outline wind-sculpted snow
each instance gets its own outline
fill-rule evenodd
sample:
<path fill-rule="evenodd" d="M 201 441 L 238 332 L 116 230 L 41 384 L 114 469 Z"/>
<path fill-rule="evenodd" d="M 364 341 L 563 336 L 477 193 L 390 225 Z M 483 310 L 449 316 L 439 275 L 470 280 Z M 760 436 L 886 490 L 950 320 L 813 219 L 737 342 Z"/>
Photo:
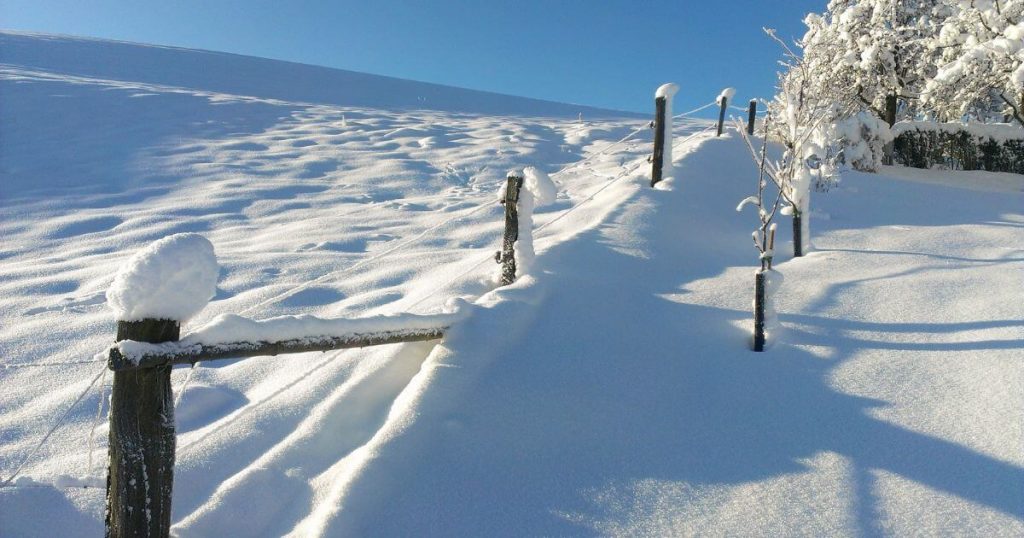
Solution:
<path fill-rule="evenodd" d="M 795 261 L 785 254 L 791 226 L 780 220 L 774 268 L 786 278 L 774 295 L 778 323 L 767 353 L 748 352 L 757 251 L 750 245 L 751 216 L 732 209 L 756 189 L 756 173 L 741 142 L 730 132 L 716 139 L 705 122 L 677 121 L 674 174 L 655 190 L 647 186 L 650 131 L 593 160 L 603 147 L 646 123 L 630 119 L 585 120 L 298 103 L 6 66 L 0 79 L 4 117 L 0 133 L 20 145 L 2 160 L 19 196 L 0 198 L 0 356 L 5 363 L 82 361 L 112 345 L 114 315 L 104 307 L 103 293 L 126 256 L 171 233 L 200 232 L 215 245 L 221 269 L 215 297 L 185 331 L 228 313 L 251 320 L 284 315 L 350 319 L 396 314 L 436 315 L 452 296 L 470 299 L 473 313 L 438 341 L 296 356 L 291 360 L 227 360 L 198 366 L 178 406 L 173 534 L 187 536 L 937 535 L 1014 536 L 1024 534 L 1024 366 L 1020 358 L 1024 314 L 1019 297 L 1024 221 L 1021 177 L 934 172 L 910 182 L 888 167 L 880 176 L 847 172 L 837 188 L 815 197 L 815 252 Z M 95 429 L 97 452 L 89 469 L 88 441 L 101 396 L 95 389 L 25 467 L 25 488 L 0 488 L 0 534 L 15 536 L 95 536 L 102 532 L 103 488 L 54 489 L 44 484 L 102 484 L 105 425 Z M 93 364 L 0 369 L 0 476 L 5 478 L 101 367 Z M 502 209 L 495 199 L 507 171 L 531 166 L 549 175 L 558 190 L 554 202 L 533 212 L 535 260 L 529 273 L 510 286 L 494 290 L 490 276 L 502 232 Z M 184 367 L 171 373 L 176 392 L 189 374 Z"/>

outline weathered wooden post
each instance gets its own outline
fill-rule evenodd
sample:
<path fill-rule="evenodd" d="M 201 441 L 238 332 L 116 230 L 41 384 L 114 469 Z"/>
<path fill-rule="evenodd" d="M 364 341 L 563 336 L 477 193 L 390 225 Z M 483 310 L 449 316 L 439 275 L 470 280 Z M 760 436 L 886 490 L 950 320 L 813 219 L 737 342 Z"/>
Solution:
<path fill-rule="evenodd" d="M 766 289 L 768 274 L 771 270 L 775 234 L 773 225 L 770 229 L 766 245 L 766 249 L 761 261 L 761 266 L 755 274 L 754 328 L 753 333 L 753 351 L 758 352 L 764 351 L 766 339 L 766 309 L 768 297 Z"/>
<path fill-rule="evenodd" d="M 671 137 L 672 123 L 672 98 L 678 90 L 678 85 L 671 83 L 667 83 L 658 88 L 655 95 L 654 146 L 652 161 L 651 188 L 664 179 L 666 168 L 670 170 L 672 165 L 672 141 Z"/>
<path fill-rule="evenodd" d="M 751 99 L 748 106 L 748 112 L 747 133 L 749 136 L 753 136 L 754 132 L 757 109 L 757 103 L 756 99 Z"/>
<path fill-rule="evenodd" d="M 719 96 L 720 108 L 720 112 L 717 127 L 717 132 L 716 136 L 720 137 L 723 131 L 724 121 L 727 108 L 728 104 L 729 96 L 724 93 Z"/>
<path fill-rule="evenodd" d="M 170 378 L 171 365 L 152 368 L 143 368 L 115 371 L 111 400 L 109 439 L 109 463 L 107 483 L 106 535 L 112 537 L 165 537 L 169 535 L 171 512 L 173 470 L 175 459 L 175 431 L 173 402 Z M 162 319 L 144 319 L 139 321 L 117 321 L 117 341 L 126 340 L 155 343 L 179 340 L 180 326 L 178 321 Z"/>
<path fill-rule="evenodd" d="M 140 536 L 164 537 L 169 535 L 175 455 L 175 425 L 169 363 L 141 364 L 134 362 L 119 365 L 112 351 L 108 357 L 108 367 L 114 371 L 110 410 L 106 512 L 106 535 L 116 537 Z M 191 233 L 181 233 L 159 239 L 136 253 L 121 266 L 106 293 L 107 305 L 114 311 L 117 321 L 117 341 L 129 340 L 150 343 L 177 342 L 182 323 L 201 311 L 215 294 L 219 269 L 213 245 L 204 237 Z"/>
<path fill-rule="evenodd" d="M 666 97 L 660 96 L 655 98 L 654 145 L 652 164 L 651 187 L 653 187 L 662 180 L 665 142 Z"/>
<path fill-rule="evenodd" d="M 792 210 L 793 242 L 793 257 L 801 257 L 804 255 L 803 240 L 803 215 L 799 208 L 794 206 Z"/>
<path fill-rule="evenodd" d="M 754 316 L 753 345 L 753 351 L 760 352 L 764 351 L 765 341 L 765 288 L 766 272 L 762 267 L 755 274 L 755 293 Z"/>
<path fill-rule="evenodd" d="M 505 225 L 502 248 L 497 254 L 496 261 L 502 265 L 500 283 L 503 286 L 512 284 L 515 280 L 516 276 L 515 250 L 514 246 L 519 236 L 518 209 L 517 205 L 519 201 L 520 193 L 524 180 L 522 175 L 510 172 L 507 179 L 505 195 L 501 202 L 505 207 Z"/>

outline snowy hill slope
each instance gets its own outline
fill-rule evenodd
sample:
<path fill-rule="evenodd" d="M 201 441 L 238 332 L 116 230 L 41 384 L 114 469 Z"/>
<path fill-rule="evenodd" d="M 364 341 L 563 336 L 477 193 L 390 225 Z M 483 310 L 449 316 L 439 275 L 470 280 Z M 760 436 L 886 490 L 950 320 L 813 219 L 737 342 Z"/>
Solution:
<path fill-rule="evenodd" d="M 655 191 L 644 184 L 649 134 L 556 176 L 560 200 L 537 215 L 539 256 L 534 274 L 495 292 L 486 280 L 500 229 L 495 192 L 507 167 L 533 164 L 549 171 L 585 158 L 644 122 L 612 118 L 579 124 L 572 119 L 296 103 L 5 66 L 0 91 L 18 98 L 3 111 L 21 120 L 0 128 L 3 135 L 30 133 L 42 142 L 2 161 L 18 165 L 17 197 L 4 195 L 0 229 L 5 238 L 0 269 L 0 354 L 4 363 L 85 360 L 112 338 L 112 319 L 101 298 L 117 264 L 146 242 L 174 231 L 197 231 L 212 239 L 223 267 L 218 296 L 192 327 L 222 311 L 262 316 L 295 313 L 347 316 L 436 309 L 451 296 L 477 298 L 471 318 L 440 343 L 231 362 L 198 368 L 176 412 L 179 431 L 173 530 L 180 536 L 373 535 L 810 535 L 939 534 L 1012 536 L 1024 533 L 1024 364 L 1020 360 L 1024 313 L 1018 294 L 1024 259 L 1024 177 L 986 176 L 997 193 L 849 172 L 840 188 L 814 199 L 816 252 L 797 261 L 780 254 L 778 268 L 786 279 L 778 308 L 785 332 L 763 355 L 746 351 L 755 254 L 748 241 L 754 217 L 732 210 L 753 188 L 753 169 L 737 138 L 699 135 L 676 145 L 677 176 Z M 96 535 L 102 528 L 102 490 L 42 487 L 61 474 L 100 474 L 99 451 L 90 470 L 87 441 L 101 395 L 93 389 L 25 468 L 26 487 L 0 489 L 0 526 L 8 536 Z M 93 364 L 0 370 L 0 479 L 8 476 L 100 368 Z M 706 124 L 682 121 L 680 133 L 699 133 Z M 188 370 L 172 375 L 179 390 Z"/>
<path fill-rule="evenodd" d="M 187 88 L 209 92 L 301 103 L 391 109 L 447 111 L 473 114 L 551 116 L 574 118 L 581 113 L 586 117 L 640 117 L 636 114 L 466 89 L 330 68 L 227 53 L 69 36 L 15 32 L 0 32 L 0 63 L 67 75 Z"/>
<path fill-rule="evenodd" d="M 536 115 L 507 115 L 533 102 L 506 96 L 488 96 L 489 107 L 506 115 L 481 114 L 461 89 L 438 95 L 467 107 L 453 111 L 407 108 L 401 100 L 417 83 L 371 79 L 384 109 L 268 99 L 260 84 L 288 86 L 259 76 L 247 81 L 242 95 L 210 90 L 206 52 L 173 50 L 177 63 L 160 63 L 159 47 L 127 46 L 139 62 L 134 71 L 144 81 L 118 78 L 116 60 L 126 45 L 62 37 L 3 34 L 0 91 L 0 355 L 6 368 L 0 372 L 0 480 L 7 481 L 16 470 L 38 481 L 100 473 L 106 426 L 95 427 L 95 458 L 87 448 L 101 394 L 94 388 L 70 411 L 67 422 L 34 452 L 37 444 L 101 370 L 91 357 L 111 341 L 114 320 L 102 296 L 119 264 L 148 242 L 179 231 L 201 232 L 214 242 L 222 267 L 217 296 L 192 327 L 223 311 L 258 316 L 303 313 L 345 316 L 436 309 L 457 293 L 478 294 L 488 289 L 492 255 L 501 232 L 501 211 L 496 194 L 508 168 L 533 165 L 552 172 L 572 162 L 582 165 L 554 177 L 562 186 L 558 201 L 540 214 L 560 212 L 622 171 L 622 164 L 644 158 L 651 142 L 647 130 L 612 154 L 581 160 L 647 122 L 631 118 L 575 119 L 581 107 L 537 104 Z M 299 428 L 318 404 L 340 405 L 350 412 L 336 418 L 373 425 L 414 373 L 426 352 L 396 360 L 393 348 L 300 358 L 284 373 L 266 360 L 199 369 L 178 409 L 180 472 L 197 463 L 215 469 L 181 481 L 176 508 L 184 517 L 202 498 L 187 496 L 189 479 L 203 496 L 239 470 L 229 460 L 247 466 Z M 102 522 L 102 493 L 94 489 L 3 488 L 0 521 L 5 535 L 96 534 Z M 342 94 L 351 78 L 309 67 L 318 86 Z M 361 444 L 371 432 L 352 426 L 332 449 L 340 456 Z M 46 521 L 22 518 L 18 507 L 42 505 L 62 515 Z M 596 206 L 578 211 L 595 219 L 605 209 Z M 254 429 L 261 433 L 245 436 L 227 424 Z M 207 459 L 211 444 L 227 450 Z M 187 371 L 172 376 L 180 389 Z M 361 400 L 359 407 L 346 397 L 353 391 Z M 43 368 L 10 365 L 61 363 Z M 242 64 L 261 61 L 227 55 Z"/>

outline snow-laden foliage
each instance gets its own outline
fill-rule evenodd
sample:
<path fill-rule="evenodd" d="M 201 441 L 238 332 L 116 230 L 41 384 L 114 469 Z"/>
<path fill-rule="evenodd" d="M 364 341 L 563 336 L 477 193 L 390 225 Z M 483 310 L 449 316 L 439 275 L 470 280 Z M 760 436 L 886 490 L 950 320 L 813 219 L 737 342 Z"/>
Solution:
<path fill-rule="evenodd" d="M 807 31 L 799 43 L 807 65 L 809 92 L 819 99 L 828 99 L 838 103 L 854 102 L 891 125 L 897 121 L 933 118 L 948 121 L 969 117 L 985 121 L 1004 121 L 1012 116 L 1019 124 L 1024 122 L 1024 0 L 832 0 L 823 14 L 808 14 L 805 20 Z"/>
<path fill-rule="evenodd" d="M 937 53 L 930 45 L 930 37 L 936 34 L 945 15 L 951 9 L 941 0 L 832 0 L 824 14 L 809 14 L 804 21 L 809 29 L 801 41 L 808 74 L 809 91 L 820 99 L 829 99 L 838 103 L 855 102 L 891 125 L 901 117 L 908 117 L 918 111 L 917 101 L 927 81 L 934 73 Z"/>
<path fill-rule="evenodd" d="M 860 112 L 855 115 L 837 121 L 829 125 L 821 143 L 826 144 L 832 141 L 839 150 L 839 154 L 830 154 L 829 157 L 835 157 L 835 162 L 849 166 L 856 170 L 870 172 L 877 172 L 883 163 L 884 150 L 885 146 L 893 141 L 893 135 L 888 125 L 882 120 L 868 112 Z M 834 151 L 831 147 L 828 151 Z"/>
<path fill-rule="evenodd" d="M 215 294 L 219 270 L 213 246 L 205 237 L 193 233 L 183 233 L 169 236 L 155 242 L 138 252 L 122 266 L 106 294 L 107 302 L 116 314 L 118 321 L 136 321 L 148 318 L 155 319 L 169 319 L 184 322 L 200 312 Z"/>
<path fill-rule="evenodd" d="M 1024 124 L 1024 0 L 948 0 L 954 9 L 932 41 L 931 47 L 940 52 L 943 61 L 935 77 L 927 85 L 925 96 L 927 102 L 942 118 L 953 120 L 966 116 L 986 120 L 995 115 L 997 120 L 1010 116 L 1019 124 Z"/>
<path fill-rule="evenodd" d="M 768 116 L 765 121 L 769 126 L 770 135 L 784 147 L 782 160 L 767 162 L 767 175 L 777 184 L 794 217 L 802 218 L 801 244 L 806 248 L 810 245 L 809 221 L 810 199 L 812 187 L 820 191 L 825 190 L 838 181 L 841 151 L 835 134 L 838 121 L 848 117 L 855 106 L 849 102 L 838 102 L 813 90 L 811 64 L 776 36 L 772 30 L 765 31 L 784 48 L 783 65 L 788 69 L 780 75 L 777 94 L 768 106 Z"/>

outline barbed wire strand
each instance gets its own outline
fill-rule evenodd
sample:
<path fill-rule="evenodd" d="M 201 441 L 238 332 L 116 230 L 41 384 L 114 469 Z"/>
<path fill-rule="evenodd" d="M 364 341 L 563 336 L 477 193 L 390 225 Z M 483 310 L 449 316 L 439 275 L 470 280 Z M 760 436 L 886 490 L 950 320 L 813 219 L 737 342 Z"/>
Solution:
<path fill-rule="evenodd" d="M 102 369 L 92 380 L 85 389 L 66 410 L 54 426 L 46 433 L 35 447 L 30 451 L 16 468 L 10 477 L 0 484 L 0 488 L 10 486 L 20 473 L 26 464 L 49 439 L 58 428 L 63 425 L 73 409 L 86 395 L 106 371 L 107 368 L 105 364 Z"/>

